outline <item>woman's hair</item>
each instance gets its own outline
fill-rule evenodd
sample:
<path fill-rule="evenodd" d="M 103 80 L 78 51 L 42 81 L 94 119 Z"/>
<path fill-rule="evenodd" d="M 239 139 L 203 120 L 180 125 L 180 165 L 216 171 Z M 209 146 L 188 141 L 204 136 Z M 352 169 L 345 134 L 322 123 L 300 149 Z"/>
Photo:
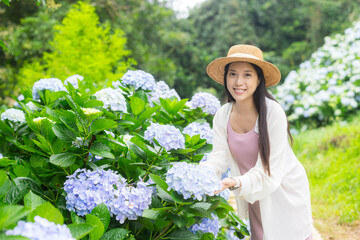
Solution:
<path fill-rule="evenodd" d="M 265 86 L 265 80 L 263 72 L 261 68 L 254 64 L 250 63 L 254 68 L 260 81 L 258 86 L 253 95 L 253 97 L 256 109 L 259 115 L 258 119 L 259 137 L 259 142 L 258 140 L 260 154 L 265 172 L 270 176 L 270 164 L 269 160 L 270 154 L 270 145 L 267 124 L 267 111 L 265 97 L 270 99 L 276 101 L 276 100 L 267 90 Z M 229 67 L 231 63 L 230 63 L 225 66 L 224 82 L 225 90 L 227 97 L 228 102 L 236 101 L 232 96 L 227 88 L 227 76 Z M 289 128 L 289 121 L 288 123 L 287 130 L 292 146 L 293 140 Z"/>

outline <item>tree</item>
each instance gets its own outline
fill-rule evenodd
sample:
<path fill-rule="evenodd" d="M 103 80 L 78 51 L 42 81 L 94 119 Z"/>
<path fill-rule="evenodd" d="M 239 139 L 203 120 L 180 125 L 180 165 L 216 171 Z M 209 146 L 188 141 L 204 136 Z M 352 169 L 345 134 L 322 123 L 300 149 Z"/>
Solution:
<path fill-rule="evenodd" d="M 106 80 L 112 81 L 117 79 L 122 76 L 126 69 L 134 63 L 133 59 L 127 59 L 131 52 L 126 49 L 126 39 L 123 32 L 119 29 L 115 30 L 113 34 L 110 33 L 110 24 L 99 25 L 99 19 L 95 12 L 95 8 L 88 3 L 80 2 L 72 7 L 60 25 L 55 26 L 56 34 L 55 32 L 54 40 L 51 44 L 54 49 L 49 53 L 45 52 L 42 58 L 38 61 L 33 61 L 26 64 L 21 68 L 18 76 L 18 82 L 28 85 L 41 78 L 48 77 L 55 77 L 63 80 L 69 76 L 75 74 L 79 74 L 95 82 L 103 82 Z"/>

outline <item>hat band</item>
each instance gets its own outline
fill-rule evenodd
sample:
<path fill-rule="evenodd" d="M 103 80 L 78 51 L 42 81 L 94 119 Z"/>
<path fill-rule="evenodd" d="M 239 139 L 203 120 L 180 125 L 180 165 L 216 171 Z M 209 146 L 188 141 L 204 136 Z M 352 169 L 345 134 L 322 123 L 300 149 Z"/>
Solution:
<path fill-rule="evenodd" d="M 232 54 L 226 57 L 245 57 L 254 59 L 261 60 L 261 59 L 256 57 L 252 55 L 241 53 L 235 53 L 237 54 Z"/>

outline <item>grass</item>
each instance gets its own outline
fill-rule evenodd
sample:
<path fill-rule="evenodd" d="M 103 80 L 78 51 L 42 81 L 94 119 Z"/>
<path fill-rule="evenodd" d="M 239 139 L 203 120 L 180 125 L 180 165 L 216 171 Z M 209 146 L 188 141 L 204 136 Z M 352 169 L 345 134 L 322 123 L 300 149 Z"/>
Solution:
<path fill-rule="evenodd" d="M 315 219 L 327 220 L 332 222 L 335 221 L 339 224 L 350 224 L 359 219 L 360 213 L 360 113 L 351 119 L 345 124 L 335 124 L 322 128 L 303 132 L 294 137 L 294 142 L 293 149 L 296 155 L 305 168 L 309 179 L 312 202 L 313 215 Z"/>

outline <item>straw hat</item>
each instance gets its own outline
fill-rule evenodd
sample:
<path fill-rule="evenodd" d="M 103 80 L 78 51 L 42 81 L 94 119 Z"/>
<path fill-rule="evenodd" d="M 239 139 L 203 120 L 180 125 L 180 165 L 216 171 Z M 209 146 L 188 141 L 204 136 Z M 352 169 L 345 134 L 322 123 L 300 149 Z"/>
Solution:
<path fill-rule="evenodd" d="M 276 85 L 281 79 L 281 74 L 278 68 L 272 64 L 268 62 L 263 60 L 263 56 L 262 51 L 258 48 L 254 46 L 250 45 L 235 45 L 230 48 L 228 52 L 227 57 L 218 58 L 208 64 L 207 69 L 207 73 L 212 79 L 221 84 L 224 84 L 224 76 L 225 66 L 230 63 L 240 61 L 251 63 L 255 64 L 261 68 L 264 74 L 265 80 L 265 86 L 268 87 Z"/>

